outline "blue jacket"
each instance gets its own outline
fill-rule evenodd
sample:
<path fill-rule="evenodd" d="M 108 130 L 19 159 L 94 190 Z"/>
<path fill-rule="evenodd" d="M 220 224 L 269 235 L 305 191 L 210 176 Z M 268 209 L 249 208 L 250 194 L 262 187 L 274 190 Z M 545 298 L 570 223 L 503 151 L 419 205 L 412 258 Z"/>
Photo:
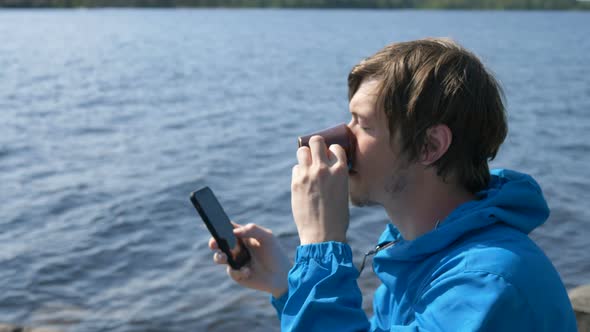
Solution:
<path fill-rule="evenodd" d="M 542 251 L 527 235 L 547 219 L 549 211 L 539 186 L 530 176 L 507 170 L 493 170 L 489 188 L 476 194 L 478 199 L 459 206 L 434 230 L 412 241 L 405 241 L 393 225 L 388 225 L 378 242 L 400 240 L 396 245 L 378 252 L 373 259 L 373 268 L 382 283 L 375 292 L 373 305 L 374 317 L 369 320 L 361 307 L 362 295 L 356 281 L 359 273 L 353 264 L 351 248 L 345 243 L 329 242 L 297 247 L 295 263 L 289 274 L 289 292 L 280 298 L 271 300 L 277 311 L 283 331 L 552 331 L 576 331 L 576 320 L 564 286 L 554 267 Z"/>

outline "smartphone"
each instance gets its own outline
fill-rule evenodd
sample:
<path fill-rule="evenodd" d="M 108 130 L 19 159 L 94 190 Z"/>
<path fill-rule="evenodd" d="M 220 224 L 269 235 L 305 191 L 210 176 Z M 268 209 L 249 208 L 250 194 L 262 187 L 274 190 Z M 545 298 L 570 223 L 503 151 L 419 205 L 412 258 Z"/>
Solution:
<path fill-rule="evenodd" d="M 228 263 L 233 269 L 239 269 L 247 263 L 250 259 L 250 254 L 242 241 L 233 234 L 233 225 L 214 194 L 208 186 L 190 193 L 190 200 L 198 212 L 213 237 L 217 242 L 219 249 L 226 254 Z"/>

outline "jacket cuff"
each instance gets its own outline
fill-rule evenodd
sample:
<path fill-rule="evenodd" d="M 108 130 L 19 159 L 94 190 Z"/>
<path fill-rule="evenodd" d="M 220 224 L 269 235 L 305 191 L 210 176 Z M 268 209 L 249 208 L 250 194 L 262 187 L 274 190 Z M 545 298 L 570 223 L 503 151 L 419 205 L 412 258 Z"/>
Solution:
<path fill-rule="evenodd" d="M 283 310 L 286 303 L 288 299 L 289 295 L 288 291 L 278 298 L 278 299 L 271 295 L 270 296 L 270 301 L 272 305 L 275 309 L 279 320 L 281 320 Z"/>
<path fill-rule="evenodd" d="M 295 263 L 305 263 L 310 260 L 321 261 L 326 261 L 335 259 L 337 263 L 352 264 L 352 251 L 349 245 L 341 242 L 329 241 L 331 242 L 326 242 L 304 245 L 298 246 L 295 257 Z"/>

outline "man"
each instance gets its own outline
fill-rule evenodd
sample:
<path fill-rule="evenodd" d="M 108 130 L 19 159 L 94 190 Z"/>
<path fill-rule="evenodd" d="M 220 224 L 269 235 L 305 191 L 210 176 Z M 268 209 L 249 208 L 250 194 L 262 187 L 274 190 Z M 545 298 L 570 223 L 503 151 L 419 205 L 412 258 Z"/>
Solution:
<path fill-rule="evenodd" d="M 292 209 L 301 244 L 297 249 L 295 265 L 291 265 L 270 230 L 251 224 L 237 228 L 234 233 L 243 239 L 253 255 L 252 263 L 238 272 L 228 268 L 229 275 L 242 285 L 271 293 L 283 330 L 318 331 L 576 331 L 575 317 L 560 277 L 546 256 L 526 235 L 546 220 L 549 212 L 540 188 L 530 176 L 507 170 L 488 171 L 488 161 L 494 158 L 507 133 L 506 117 L 499 86 L 475 56 L 452 41 L 441 39 L 427 39 L 390 45 L 354 67 L 348 78 L 351 121 L 348 125 L 357 138 L 356 161 L 353 170 L 348 171 L 345 152 L 338 144 L 327 147 L 321 137 L 313 136 L 308 147 L 299 147 L 292 177 Z M 361 307 L 362 297 L 356 281 L 359 273 L 353 264 L 351 249 L 345 242 L 349 219 L 348 200 L 358 206 L 381 205 L 392 221 L 381 236 L 373 262 L 373 269 L 382 282 L 374 296 L 374 316 L 369 321 Z M 225 263 L 225 257 L 217 251 L 214 262 Z M 210 240 L 210 248 L 217 249 L 215 241 Z"/>

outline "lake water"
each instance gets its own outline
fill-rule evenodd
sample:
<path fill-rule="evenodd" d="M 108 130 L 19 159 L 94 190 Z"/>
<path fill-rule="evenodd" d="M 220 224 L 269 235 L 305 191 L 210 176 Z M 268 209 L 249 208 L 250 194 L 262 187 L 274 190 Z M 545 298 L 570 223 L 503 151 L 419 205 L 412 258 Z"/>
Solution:
<path fill-rule="evenodd" d="M 212 187 L 234 221 L 255 222 L 274 230 L 292 256 L 298 241 L 290 210 L 290 179 L 298 135 L 348 120 L 346 77 L 352 66 L 390 42 L 433 36 L 450 36 L 478 54 L 497 76 L 505 89 L 509 114 L 510 134 L 493 166 L 512 168 L 532 174 L 541 183 L 552 211 L 549 221 L 531 235 L 555 264 L 568 288 L 590 282 L 589 221 L 590 39 L 590 13 L 566 12 L 535 12 L 316 10 L 7 10 L 0 13 L 0 322 L 53 327 L 66 331 L 278 331 L 279 324 L 265 294 L 243 289 L 230 281 L 222 267 L 214 265 L 206 242 L 209 236 L 188 199 L 189 192 L 207 184 Z M 388 218 L 380 209 L 353 209 L 349 237 L 358 264 L 362 253 L 374 245 Z M 360 280 L 368 312 L 376 278 L 366 270 Z"/>

